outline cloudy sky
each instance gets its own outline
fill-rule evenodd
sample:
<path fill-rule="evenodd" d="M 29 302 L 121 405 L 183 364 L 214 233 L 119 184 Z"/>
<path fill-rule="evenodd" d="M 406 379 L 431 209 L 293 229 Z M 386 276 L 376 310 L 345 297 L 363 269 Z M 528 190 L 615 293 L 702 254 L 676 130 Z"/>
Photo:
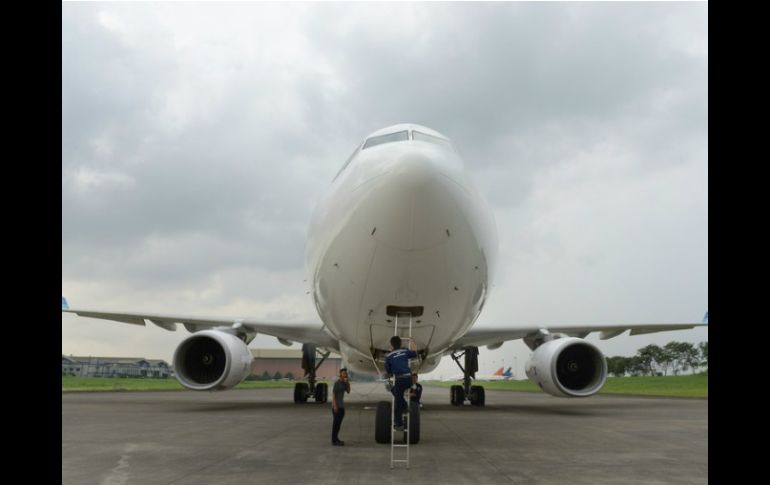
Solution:
<path fill-rule="evenodd" d="M 708 308 L 708 36 L 706 3 L 429 3 L 200 4 L 66 3 L 62 5 L 62 291 L 73 307 L 224 316 L 249 316 L 288 321 L 319 321 L 304 283 L 304 241 L 312 210 L 351 151 L 368 133 L 398 122 L 418 122 L 450 136 L 494 211 L 499 233 L 500 258 L 492 293 L 477 326 L 572 323 L 696 322 Z M 187 332 L 62 316 L 63 354 L 133 356 L 169 359 Z M 647 343 L 708 340 L 707 329 L 603 340 L 598 346 L 609 355 L 630 355 Z M 520 375 L 529 350 L 520 342 L 510 342 L 494 352 L 482 349 L 481 372 L 516 364 Z M 433 375 L 449 375 L 460 371 L 446 358 Z M 273 338 L 258 337 L 251 347 L 281 347 Z"/>

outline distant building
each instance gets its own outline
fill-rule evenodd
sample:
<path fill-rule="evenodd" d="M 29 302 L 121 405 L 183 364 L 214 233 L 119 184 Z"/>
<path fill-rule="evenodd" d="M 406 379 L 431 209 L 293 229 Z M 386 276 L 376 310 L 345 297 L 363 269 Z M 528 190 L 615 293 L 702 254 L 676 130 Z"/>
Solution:
<path fill-rule="evenodd" d="M 304 375 L 304 371 L 302 368 L 302 353 L 301 349 L 250 349 L 254 357 L 254 361 L 252 365 L 252 374 L 260 376 L 267 372 L 272 378 L 278 371 L 283 378 L 290 372 L 295 379 L 302 379 Z M 341 358 L 338 354 L 332 353 L 321 365 L 316 372 L 317 378 L 322 379 L 334 379 L 338 374 L 341 367 Z M 317 357 L 316 364 L 320 361 L 321 357 Z"/>
<path fill-rule="evenodd" d="M 139 377 L 166 378 L 173 375 L 173 370 L 169 364 L 163 360 L 153 359 L 122 357 L 62 356 L 62 374 L 69 374 L 86 377 Z M 254 359 L 252 366 L 252 375 L 261 376 L 266 372 L 272 377 L 278 372 L 284 377 L 289 373 L 296 379 L 303 379 L 304 373 L 302 366 L 302 349 L 250 349 Z M 339 355 L 333 353 L 323 362 L 316 372 L 317 378 L 322 379 L 334 379 L 338 374 L 341 367 L 341 359 Z M 318 355 L 316 363 L 322 358 Z"/>
<path fill-rule="evenodd" d="M 126 357 L 102 357 L 62 355 L 62 375 L 69 374 L 85 377 L 134 377 L 167 378 L 173 374 L 170 365 L 163 360 L 157 359 L 134 358 Z"/>

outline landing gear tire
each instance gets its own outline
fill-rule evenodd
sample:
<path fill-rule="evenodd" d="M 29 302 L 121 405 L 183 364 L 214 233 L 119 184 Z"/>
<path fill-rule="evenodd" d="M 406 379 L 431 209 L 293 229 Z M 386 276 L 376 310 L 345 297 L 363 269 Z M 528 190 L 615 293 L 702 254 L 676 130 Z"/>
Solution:
<path fill-rule="evenodd" d="M 408 416 L 409 422 L 409 444 L 418 444 L 420 437 L 420 412 L 419 403 L 410 401 L 409 404 L 409 412 Z"/>
<path fill-rule="evenodd" d="M 469 399 L 472 405 L 478 406 L 482 407 L 485 406 L 485 389 L 481 386 L 471 386 Z"/>
<path fill-rule="evenodd" d="M 457 406 L 462 406 L 465 399 L 465 395 L 463 387 L 458 385 L 453 385 L 450 389 L 451 404 Z"/>
<path fill-rule="evenodd" d="M 316 403 L 323 403 L 327 402 L 328 392 L 328 387 L 327 383 L 316 383 L 314 398 Z"/>
<path fill-rule="evenodd" d="M 303 403 L 307 402 L 308 397 L 309 387 L 307 383 L 296 383 L 294 390 L 294 403 Z"/>
<path fill-rule="evenodd" d="M 391 402 L 385 401 L 381 401 L 377 403 L 375 429 L 375 436 L 376 442 L 385 444 L 390 443 L 391 437 Z"/>

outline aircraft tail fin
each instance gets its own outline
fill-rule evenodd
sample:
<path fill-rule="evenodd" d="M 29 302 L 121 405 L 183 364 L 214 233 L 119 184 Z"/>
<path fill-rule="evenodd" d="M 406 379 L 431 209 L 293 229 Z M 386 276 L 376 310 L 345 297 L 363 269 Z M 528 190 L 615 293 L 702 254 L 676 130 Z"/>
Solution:
<path fill-rule="evenodd" d="M 492 375 L 497 376 L 502 376 L 503 374 L 503 367 L 501 367 Z"/>
<path fill-rule="evenodd" d="M 69 308 L 68 302 L 64 296 L 62 296 L 62 310 L 68 310 Z"/>
<path fill-rule="evenodd" d="M 502 375 L 509 378 L 512 377 L 512 367 L 509 367 Z"/>
<path fill-rule="evenodd" d="M 708 311 L 706 311 L 706 312 L 703 319 L 703 323 L 708 324 Z"/>

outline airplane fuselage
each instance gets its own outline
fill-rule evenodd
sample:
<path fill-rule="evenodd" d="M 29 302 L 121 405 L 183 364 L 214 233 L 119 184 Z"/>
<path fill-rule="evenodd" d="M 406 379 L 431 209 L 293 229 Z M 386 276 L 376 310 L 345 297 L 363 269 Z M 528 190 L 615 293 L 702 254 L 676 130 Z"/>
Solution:
<path fill-rule="evenodd" d="M 477 319 L 487 297 L 497 246 L 496 228 L 491 212 L 468 178 L 462 160 L 448 140 L 437 132 L 418 125 L 396 125 L 375 132 L 362 143 L 335 178 L 329 192 L 319 205 L 311 221 L 306 248 L 306 260 L 315 306 L 328 331 L 339 340 L 344 364 L 360 371 L 382 370 L 382 358 L 389 349 L 389 338 L 394 335 L 398 312 L 412 312 L 412 336 L 418 350 L 427 352 L 419 371 L 428 372 L 433 369 L 452 342 L 465 333 Z M 366 146 L 379 136 L 405 132 L 407 139 Z M 409 318 L 399 317 L 398 335 L 408 337 Z"/>

